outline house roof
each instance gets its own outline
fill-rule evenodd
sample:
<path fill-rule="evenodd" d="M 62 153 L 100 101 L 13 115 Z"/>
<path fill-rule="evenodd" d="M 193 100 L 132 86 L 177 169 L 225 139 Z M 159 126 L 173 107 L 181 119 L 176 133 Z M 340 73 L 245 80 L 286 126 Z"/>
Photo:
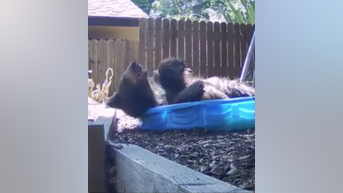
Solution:
<path fill-rule="evenodd" d="M 148 16 L 146 13 L 137 6 L 130 0 L 88 0 L 88 16 L 95 16 L 116 17 L 124 17 L 143 18 L 147 18 Z"/>

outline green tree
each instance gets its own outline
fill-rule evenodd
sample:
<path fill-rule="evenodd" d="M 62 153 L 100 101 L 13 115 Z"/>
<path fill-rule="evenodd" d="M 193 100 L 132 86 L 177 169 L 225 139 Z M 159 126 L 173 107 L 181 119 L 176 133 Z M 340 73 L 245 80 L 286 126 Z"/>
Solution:
<path fill-rule="evenodd" d="M 185 19 L 198 19 L 202 20 L 203 19 L 208 20 L 209 16 L 206 11 L 207 8 L 211 7 L 212 2 L 210 1 L 212 0 L 155 0 L 152 5 L 152 10 L 151 8 L 150 16 L 155 17 L 169 18 L 178 19 L 184 18 Z"/>
<path fill-rule="evenodd" d="M 219 6 L 218 7 L 218 14 L 222 17 L 228 22 L 243 24 L 255 24 L 255 0 L 235 0 L 237 1 L 229 0 L 218 0 L 217 2 Z"/>
<path fill-rule="evenodd" d="M 154 0 L 133 0 L 131 1 L 146 13 L 149 14 L 151 9 L 151 6 Z"/>
<path fill-rule="evenodd" d="M 255 0 L 155 0 L 152 4 L 150 12 L 150 16 L 155 17 L 170 18 L 179 19 L 183 18 L 186 19 L 211 20 L 223 21 L 235 23 L 255 24 Z"/>

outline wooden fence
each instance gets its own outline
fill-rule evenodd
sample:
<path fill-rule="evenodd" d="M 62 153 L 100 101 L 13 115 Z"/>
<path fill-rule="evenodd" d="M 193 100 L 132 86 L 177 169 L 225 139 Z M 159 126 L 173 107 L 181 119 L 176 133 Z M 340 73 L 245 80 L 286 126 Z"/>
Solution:
<path fill-rule="evenodd" d="M 103 83 L 105 79 L 105 75 L 107 68 L 113 68 L 114 74 L 110 88 L 111 93 L 116 90 L 116 87 L 119 81 L 121 75 L 131 61 L 135 60 L 138 61 L 139 49 L 138 50 L 139 42 L 135 40 L 130 41 L 126 39 L 125 40 L 121 39 L 111 40 L 113 39 L 106 40 L 102 39 L 98 40 L 97 39 L 93 39 L 88 41 L 89 49 L 89 55 L 88 68 L 93 71 L 91 76 L 95 83 Z"/>
<path fill-rule="evenodd" d="M 156 69 L 161 59 L 171 56 L 184 59 L 193 70 L 195 74 L 206 77 L 211 76 L 228 76 L 231 78 L 235 78 L 239 76 L 253 32 L 254 26 L 223 23 L 198 21 L 183 20 L 155 19 L 150 18 L 148 19 L 140 19 L 139 41 L 118 40 L 89 40 L 89 68 L 93 70 L 92 77 L 96 83 L 102 83 L 105 78 L 105 72 L 108 67 L 114 68 L 115 73 L 111 88 L 111 93 L 115 90 L 121 74 L 130 62 L 134 60 L 144 65 L 150 70 Z"/>

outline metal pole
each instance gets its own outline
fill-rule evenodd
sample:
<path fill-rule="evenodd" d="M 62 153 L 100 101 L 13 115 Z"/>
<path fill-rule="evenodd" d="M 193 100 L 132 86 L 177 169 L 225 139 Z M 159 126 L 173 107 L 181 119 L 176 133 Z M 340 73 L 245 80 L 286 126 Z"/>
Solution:
<path fill-rule="evenodd" d="M 245 59 L 242 71 L 240 78 L 240 81 L 244 81 L 246 78 L 248 72 L 251 65 L 251 61 L 253 53 L 254 53 L 255 45 L 255 33 L 254 31 L 252 38 L 247 54 L 246 58 Z"/>

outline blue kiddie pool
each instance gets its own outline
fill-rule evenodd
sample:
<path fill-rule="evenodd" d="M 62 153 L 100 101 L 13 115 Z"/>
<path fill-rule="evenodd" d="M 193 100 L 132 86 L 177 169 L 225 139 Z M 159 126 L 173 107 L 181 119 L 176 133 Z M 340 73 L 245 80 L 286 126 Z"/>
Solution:
<path fill-rule="evenodd" d="M 184 103 L 151 108 L 142 118 L 142 124 L 140 128 L 146 130 L 159 130 L 182 129 L 203 128 L 215 130 L 223 130 L 227 131 L 236 130 L 255 129 L 255 97 L 241 97 L 243 98 L 223 99 Z"/>

